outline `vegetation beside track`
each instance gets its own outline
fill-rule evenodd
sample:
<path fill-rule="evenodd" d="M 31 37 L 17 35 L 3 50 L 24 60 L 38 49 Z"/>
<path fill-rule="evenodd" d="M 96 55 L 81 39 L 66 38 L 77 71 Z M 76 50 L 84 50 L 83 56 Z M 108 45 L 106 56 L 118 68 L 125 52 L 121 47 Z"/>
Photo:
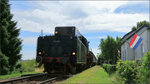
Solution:
<path fill-rule="evenodd" d="M 113 83 L 112 79 L 102 67 L 98 66 L 95 66 L 91 68 L 84 71 L 83 72 L 73 76 L 73 77 L 70 78 L 65 81 L 61 82 L 63 84 L 78 83 L 85 83 L 83 84 L 90 83 Z"/>
<path fill-rule="evenodd" d="M 0 80 L 9 79 L 9 78 L 20 77 L 21 75 L 25 75 L 30 74 L 41 73 L 39 72 L 24 72 L 22 73 L 16 73 L 4 75 L 0 76 Z"/>
<path fill-rule="evenodd" d="M 43 71 L 43 67 L 39 68 L 35 68 L 39 65 L 38 64 L 35 60 L 36 59 L 33 59 L 31 60 L 22 61 L 21 64 L 21 68 L 22 72 L 33 72 L 38 71 L 36 72 L 40 71 Z"/>
<path fill-rule="evenodd" d="M 6 75 L 0 75 L 0 80 L 11 78 L 16 77 L 20 77 L 18 76 L 29 74 L 42 73 L 43 71 L 43 67 L 39 68 L 37 68 L 35 67 L 39 64 L 35 62 L 35 59 L 32 60 L 20 61 L 19 63 L 21 64 L 21 68 L 17 69 L 11 73 Z"/>

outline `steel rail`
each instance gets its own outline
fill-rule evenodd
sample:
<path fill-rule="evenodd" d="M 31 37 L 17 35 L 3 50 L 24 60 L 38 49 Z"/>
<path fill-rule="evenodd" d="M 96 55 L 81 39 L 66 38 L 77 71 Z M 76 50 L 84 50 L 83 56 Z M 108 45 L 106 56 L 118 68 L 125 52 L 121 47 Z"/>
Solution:
<path fill-rule="evenodd" d="M 12 79 L 1 81 L 0 84 L 15 83 L 14 82 L 20 81 L 27 80 L 31 78 L 42 76 L 47 75 L 48 74 L 43 73 L 45 74 L 35 74 L 34 76 L 34 74 L 30 76 L 27 76 L 23 77 L 25 76 L 21 77 Z"/>
<path fill-rule="evenodd" d="M 46 81 L 42 81 L 35 84 L 45 84 L 53 81 L 57 79 L 57 77 L 53 77 L 53 78 L 45 80 Z"/>

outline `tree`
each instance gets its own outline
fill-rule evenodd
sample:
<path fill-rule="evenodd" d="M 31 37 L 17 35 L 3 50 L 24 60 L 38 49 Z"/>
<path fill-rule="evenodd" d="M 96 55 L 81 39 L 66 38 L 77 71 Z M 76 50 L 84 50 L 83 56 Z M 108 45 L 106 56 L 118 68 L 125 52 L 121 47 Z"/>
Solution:
<path fill-rule="evenodd" d="M 8 44 L 9 40 L 8 42 L 8 37 L 9 35 L 7 29 L 9 23 L 6 21 L 7 14 L 6 16 L 6 10 L 4 9 L 6 6 L 5 2 L 4 4 L 2 0 L 0 0 L 0 7 L 1 11 L 0 16 L 0 74 L 7 74 L 9 72 L 9 68 L 8 63 L 9 65 L 8 61 L 8 57 L 5 57 L 7 56 L 3 53 L 6 53 L 7 49 L 6 48 Z"/>
<path fill-rule="evenodd" d="M 18 38 L 20 29 L 17 29 L 16 24 L 18 23 L 12 20 L 13 16 L 10 12 L 10 5 L 8 4 L 8 0 L 0 0 L 0 7 L 1 11 L 0 15 L 1 23 L 0 21 L 1 31 L 1 38 L 0 36 L 1 40 L 0 42 L 1 44 L 1 53 L 7 57 L 8 58 L 9 68 L 9 69 L 11 73 L 14 69 L 14 65 L 15 67 L 17 62 L 20 58 L 21 60 L 21 53 L 20 55 L 21 45 L 21 40 L 22 39 Z"/>
<path fill-rule="evenodd" d="M 5 55 L 1 53 L 1 50 L 0 52 L 0 75 L 3 75 L 8 73 L 9 71 L 8 63 L 8 59 Z"/>
<path fill-rule="evenodd" d="M 121 38 L 120 37 L 116 37 L 116 40 L 113 38 L 109 36 L 104 40 L 105 39 L 101 39 L 101 45 L 100 43 L 99 48 L 101 51 L 101 55 L 100 53 L 101 56 L 99 57 L 102 57 L 108 61 L 110 61 L 114 64 L 115 64 L 118 58 L 118 56 L 117 51 L 120 50 L 121 46 Z"/>
<path fill-rule="evenodd" d="M 118 54 L 118 49 L 121 53 L 121 37 L 119 37 L 117 36 L 115 41 L 114 50 L 115 54 L 114 52 L 114 62 L 116 63 L 118 59 L 119 58 L 120 58 Z M 120 54 L 120 56 L 121 56 L 121 55 Z"/>
<path fill-rule="evenodd" d="M 144 25 L 145 25 L 149 27 L 150 27 L 150 22 L 144 20 L 144 21 L 137 22 L 137 25 L 132 27 L 132 31 L 136 30 L 140 27 Z"/>

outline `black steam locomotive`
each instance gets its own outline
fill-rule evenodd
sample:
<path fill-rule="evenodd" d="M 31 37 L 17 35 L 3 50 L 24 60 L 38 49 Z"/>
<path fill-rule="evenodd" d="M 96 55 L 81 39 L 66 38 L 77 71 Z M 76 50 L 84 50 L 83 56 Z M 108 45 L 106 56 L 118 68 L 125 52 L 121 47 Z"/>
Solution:
<path fill-rule="evenodd" d="M 52 35 L 46 36 L 39 36 L 38 39 L 37 46 L 36 61 L 39 62 L 39 68 L 43 63 L 44 65 L 44 72 L 53 73 L 76 73 L 76 71 L 82 71 L 82 70 L 91 66 L 95 64 L 96 64 L 96 59 L 94 55 L 90 50 L 89 52 L 89 43 L 85 37 L 80 34 L 76 27 L 72 26 L 66 27 L 56 27 L 55 30 L 55 35 L 51 36 Z"/>

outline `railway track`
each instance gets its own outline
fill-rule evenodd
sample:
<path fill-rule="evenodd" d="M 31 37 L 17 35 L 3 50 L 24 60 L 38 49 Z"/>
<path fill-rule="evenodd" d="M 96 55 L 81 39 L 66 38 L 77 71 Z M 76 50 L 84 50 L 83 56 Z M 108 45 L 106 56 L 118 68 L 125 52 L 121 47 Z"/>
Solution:
<path fill-rule="evenodd" d="M 72 75 L 66 75 L 54 74 L 40 73 L 42 74 L 37 74 L 27 75 L 16 78 L 6 80 L 2 81 L 0 81 L 0 84 L 53 84 L 55 82 L 59 81 L 64 80 L 70 77 Z"/>
<path fill-rule="evenodd" d="M 53 78 L 48 79 L 44 81 L 38 82 L 35 84 L 43 84 L 56 82 L 57 77 L 53 77 Z"/>

